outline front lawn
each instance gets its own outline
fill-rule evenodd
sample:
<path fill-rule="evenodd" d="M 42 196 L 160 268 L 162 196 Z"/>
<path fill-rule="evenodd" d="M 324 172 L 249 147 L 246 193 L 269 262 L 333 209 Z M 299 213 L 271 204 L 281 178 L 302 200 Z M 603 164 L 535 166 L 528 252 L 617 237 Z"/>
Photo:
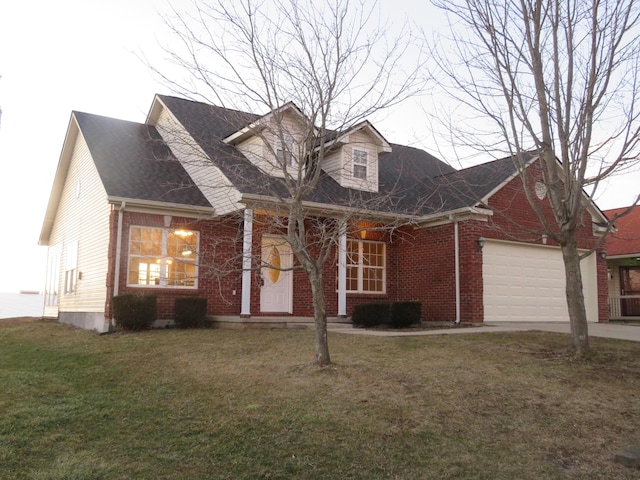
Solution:
<path fill-rule="evenodd" d="M 308 365 L 313 357 L 313 332 L 301 330 L 242 331 L 226 330 L 164 330 L 103 336 L 51 322 L 0 322 L 0 478 L 15 479 L 438 479 L 450 478 L 479 479 L 636 479 L 640 473 L 613 463 L 615 452 L 640 440 L 640 343 L 592 338 L 596 354 L 590 361 L 576 361 L 566 355 L 567 336 L 545 333 L 493 333 L 392 338 L 330 334 L 330 347 L 335 366 L 321 369 Z"/>

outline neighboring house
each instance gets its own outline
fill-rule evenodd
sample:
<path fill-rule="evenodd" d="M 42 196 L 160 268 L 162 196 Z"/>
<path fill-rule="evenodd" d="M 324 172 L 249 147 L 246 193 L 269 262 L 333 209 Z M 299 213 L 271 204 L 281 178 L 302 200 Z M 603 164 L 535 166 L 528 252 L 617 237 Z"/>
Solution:
<path fill-rule="evenodd" d="M 631 211 L 615 221 L 616 231 L 606 239 L 606 254 L 608 269 L 610 319 L 640 319 L 640 206 L 634 206 Z M 604 212 L 610 219 L 627 211 L 628 207 L 609 210 Z"/>
<path fill-rule="evenodd" d="M 258 136 L 255 131 L 272 121 L 274 113 L 260 116 L 168 96 L 157 95 L 144 125 L 80 112 L 72 112 L 39 242 L 49 247 L 45 316 L 101 332 L 110 328 L 112 296 L 126 292 L 151 292 L 158 295 L 159 320 L 171 320 L 175 297 L 200 296 L 208 298 L 208 314 L 219 322 L 299 321 L 312 318 L 311 288 L 304 272 L 287 270 L 291 250 L 273 230 L 267 230 L 268 204 L 286 196 L 281 172 L 270 167 L 273 156 L 288 164 L 297 161 L 296 156 L 284 153 L 283 142 L 294 147 L 301 141 L 295 126 L 303 114 L 291 103 L 280 110 L 291 127 L 286 138 Z M 390 143 L 367 121 L 342 132 L 335 132 L 325 138 L 332 151 L 327 157 L 320 182 L 304 204 L 309 215 L 335 217 L 357 205 L 370 205 L 362 222 L 337 242 L 335 262 L 327 261 L 323 273 L 328 316 L 347 317 L 357 303 L 373 301 L 421 300 L 424 321 L 568 321 L 564 283 L 564 268 L 560 249 L 543 235 L 510 157 L 459 171 L 421 150 Z M 581 262 L 588 321 L 607 321 L 607 267 L 600 254 L 594 253 Z M 579 247 L 587 251 L 595 246 L 606 218 L 591 202 L 579 236 Z M 532 155 L 525 170 L 541 206 L 551 215 L 536 158 Z M 376 231 L 376 226 L 401 217 L 405 221 L 391 232 Z M 261 255 L 273 267 L 257 273 L 251 267 Z"/>

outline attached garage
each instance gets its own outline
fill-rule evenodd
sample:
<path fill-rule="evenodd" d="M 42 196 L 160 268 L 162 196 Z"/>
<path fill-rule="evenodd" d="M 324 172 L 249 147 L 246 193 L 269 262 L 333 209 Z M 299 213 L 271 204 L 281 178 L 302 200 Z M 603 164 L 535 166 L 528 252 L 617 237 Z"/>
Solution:
<path fill-rule="evenodd" d="M 485 322 L 498 321 L 557 321 L 569 321 L 568 311 L 565 294 L 565 276 L 561 250 L 557 247 L 487 240 L 483 250 L 483 286 L 484 318 Z M 597 272 L 595 255 L 593 254 L 581 261 L 581 267 L 588 322 L 598 322 Z"/>

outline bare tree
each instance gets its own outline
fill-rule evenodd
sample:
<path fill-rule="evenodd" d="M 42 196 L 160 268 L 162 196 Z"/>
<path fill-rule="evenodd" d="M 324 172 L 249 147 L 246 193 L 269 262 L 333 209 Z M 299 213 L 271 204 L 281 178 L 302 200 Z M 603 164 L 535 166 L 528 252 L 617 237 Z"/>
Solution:
<path fill-rule="evenodd" d="M 527 188 L 524 168 L 520 168 L 530 204 L 537 214 L 546 234 L 561 246 L 566 274 L 566 294 L 571 326 L 573 348 L 578 356 L 589 352 L 588 333 L 576 233 L 583 220 L 587 207 L 585 191 L 594 196 L 599 185 L 606 177 L 638 167 L 640 121 L 638 117 L 640 41 L 638 4 L 632 0 L 434 0 L 435 4 L 448 13 L 452 35 L 439 57 L 447 92 L 483 123 L 458 135 L 464 145 L 513 156 L 519 167 L 524 167 L 528 153 L 535 152 L 541 163 L 544 182 L 553 214 L 553 220 L 548 220 L 532 197 L 533 188 Z"/>
<path fill-rule="evenodd" d="M 297 267 L 305 271 L 311 284 L 315 327 L 315 356 L 317 365 L 330 364 L 327 336 L 327 319 L 323 283 L 323 265 L 335 259 L 334 252 L 340 235 L 353 226 L 353 220 L 367 218 L 367 212 L 386 210 L 381 203 L 393 201 L 388 197 L 354 193 L 346 204 L 343 198 L 339 209 L 320 211 L 310 206 L 323 176 L 335 174 L 327 161 L 341 134 L 382 109 L 391 107 L 423 89 L 421 50 L 416 48 L 410 31 L 404 26 L 391 36 L 377 9 L 364 1 L 340 0 L 317 2 L 310 0 L 289 0 L 220 2 L 196 1 L 189 12 L 176 12 L 164 20 L 175 36 L 165 50 L 169 58 L 185 75 L 179 78 L 166 74 L 158 66 L 152 67 L 178 94 L 235 109 L 269 114 L 244 123 L 247 131 L 261 140 L 268 152 L 242 151 L 262 172 L 277 179 L 265 194 L 253 204 L 269 214 L 262 219 L 270 223 L 265 228 L 280 232 L 291 247 Z M 284 268 L 259 258 L 257 267 Z M 398 224 L 388 215 L 387 229 Z M 403 59 L 409 55 L 411 60 L 409 69 Z"/>

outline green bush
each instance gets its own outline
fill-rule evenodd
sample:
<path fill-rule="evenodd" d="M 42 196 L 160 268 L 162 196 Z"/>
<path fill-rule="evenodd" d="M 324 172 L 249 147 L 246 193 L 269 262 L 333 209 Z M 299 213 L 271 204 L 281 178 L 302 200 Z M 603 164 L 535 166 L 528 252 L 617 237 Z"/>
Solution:
<path fill-rule="evenodd" d="M 180 298 L 176 298 L 174 308 L 174 320 L 177 328 L 199 328 L 204 326 L 207 308 L 207 299 L 199 297 L 182 297 Z"/>
<path fill-rule="evenodd" d="M 404 301 L 400 302 L 394 302 L 391 307 L 391 327 L 396 328 L 404 328 L 412 326 L 410 325 L 420 324 L 421 320 L 421 303 L 417 301 Z"/>
<path fill-rule="evenodd" d="M 150 328 L 152 324 L 157 318 L 157 299 L 156 295 L 148 294 L 143 294 L 125 293 L 114 297 L 112 302 L 113 310 L 113 316 L 116 326 L 128 330 L 142 330 Z"/>
<path fill-rule="evenodd" d="M 370 303 L 355 305 L 352 317 L 353 326 L 368 327 L 390 324 L 391 320 L 391 304 L 387 302 L 381 302 L 377 303 Z"/>

